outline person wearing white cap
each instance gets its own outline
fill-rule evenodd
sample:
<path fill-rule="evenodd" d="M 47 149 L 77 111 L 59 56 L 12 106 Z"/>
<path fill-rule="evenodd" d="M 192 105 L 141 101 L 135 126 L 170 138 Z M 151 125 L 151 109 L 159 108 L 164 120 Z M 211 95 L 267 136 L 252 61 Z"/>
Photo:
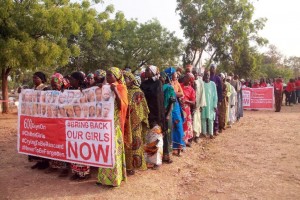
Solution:
<path fill-rule="evenodd" d="M 193 68 L 193 70 L 192 71 L 195 77 L 194 87 L 196 94 L 196 99 L 195 106 L 193 114 L 193 124 L 194 140 L 197 144 L 199 141 L 200 135 L 202 127 L 201 126 L 201 114 L 202 108 L 206 106 L 206 101 L 205 97 L 204 84 L 203 80 L 200 78 L 198 78 L 199 74 L 199 68 Z"/>

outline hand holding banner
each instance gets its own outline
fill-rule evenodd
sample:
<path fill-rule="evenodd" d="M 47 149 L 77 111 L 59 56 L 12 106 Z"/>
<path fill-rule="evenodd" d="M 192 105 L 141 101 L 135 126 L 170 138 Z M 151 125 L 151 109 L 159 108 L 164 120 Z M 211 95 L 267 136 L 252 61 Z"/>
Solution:
<path fill-rule="evenodd" d="M 20 95 L 20 104 L 18 116 L 19 123 L 18 128 L 18 152 L 21 153 L 52 159 L 106 168 L 112 168 L 114 164 L 114 101 L 115 97 L 109 85 L 104 85 L 102 88 L 94 87 L 82 91 L 76 90 L 67 90 L 63 92 L 55 91 L 40 91 L 27 89 L 22 91 Z"/>

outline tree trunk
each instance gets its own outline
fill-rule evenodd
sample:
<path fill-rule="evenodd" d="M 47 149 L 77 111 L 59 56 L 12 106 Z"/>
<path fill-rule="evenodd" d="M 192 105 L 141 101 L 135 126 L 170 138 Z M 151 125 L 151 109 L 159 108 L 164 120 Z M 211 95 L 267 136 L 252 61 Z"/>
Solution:
<path fill-rule="evenodd" d="M 6 113 L 6 115 L 9 111 L 8 102 L 8 76 L 10 72 L 11 68 L 4 68 L 3 67 L 1 76 L 2 78 L 2 101 L 3 99 L 2 106 L 2 113 Z"/>

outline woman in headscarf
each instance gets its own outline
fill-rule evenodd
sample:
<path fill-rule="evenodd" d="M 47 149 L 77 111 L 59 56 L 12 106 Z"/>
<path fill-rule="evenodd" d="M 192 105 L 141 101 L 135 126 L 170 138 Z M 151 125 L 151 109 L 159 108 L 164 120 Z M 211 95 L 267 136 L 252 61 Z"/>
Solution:
<path fill-rule="evenodd" d="M 33 76 L 34 90 L 40 90 L 42 91 L 49 90 L 49 87 L 46 85 L 44 84 L 47 82 L 46 75 L 42 72 L 35 72 Z"/>
<path fill-rule="evenodd" d="M 165 72 L 161 72 L 160 75 L 160 79 L 163 85 L 164 99 L 164 105 L 166 113 L 165 112 L 166 118 L 166 126 L 169 128 L 163 138 L 163 162 L 170 164 L 173 161 L 170 158 L 170 152 L 172 152 L 172 128 L 173 130 L 172 115 L 173 105 L 176 101 L 176 96 L 175 92 L 173 88 L 170 84 L 169 78 Z"/>
<path fill-rule="evenodd" d="M 95 82 L 94 78 L 94 74 L 92 73 L 90 73 L 88 74 L 86 80 L 87 78 L 87 87 L 91 87 L 94 86 Z"/>
<path fill-rule="evenodd" d="M 186 74 L 181 85 L 182 89 L 183 89 L 184 97 L 180 98 L 184 114 L 185 121 L 183 125 L 183 127 L 185 134 L 184 141 L 185 139 L 186 146 L 190 147 L 191 146 L 191 142 L 193 138 L 193 128 L 191 110 L 191 106 L 195 106 L 196 95 L 194 90 L 191 85 L 193 85 L 194 79 L 194 75 L 190 72 Z"/>
<path fill-rule="evenodd" d="M 42 72 L 35 72 L 33 75 L 34 90 L 38 90 L 43 91 L 49 90 L 49 88 L 45 83 L 47 82 L 46 75 Z M 45 169 L 49 167 L 49 160 L 47 159 L 29 155 L 28 158 L 29 161 L 31 162 L 35 161 L 36 163 L 30 168 L 33 169 L 37 168 L 40 169 Z"/>
<path fill-rule="evenodd" d="M 162 134 L 166 132 L 167 130 L 165 119 L 164 96 L 162 84 L 159 80 L 159 69 L 155 66 L 151 65 L 146 68 L 145 72 L 145 76 L 146 80 L 141 83 L 141 88 L 145 95 L 148 105 L 150 112 L 148 116 L 150 128 L 150 132 L 147 135 L 148 140 L 147 143 L 147 156 L 146 158 L 149 165 L 147 166 L 150 168 L 157 169 L 160 164 L 161 166 L 162 160 L 161 155 L 162 153 L 160 148 L 161 144 Z M 156 138 L 157 144 L 152 143 L 150 138 Z M 151 147 L 157 147 L 155 151 L 151 152 Z M 155 155 L 157 159 L 152 159 Z"/>
<path fill-rule="evenodd" d="M 82 180 L 90 178 L 90 166 L 88 166 L 80 164 L 72 163 L 71 166 L 72 171 L 73 175 L 71 176 L 71 180 Z M 70 90 L 79 90 L 81 91 L 86 88 L 85 77 L 83 73 L 81 72 L 73 72 L 69 78 L 70 84 Z M 69 106 L 68 107 L 69 109 Z"/>
<path fill-rule="evenodd" d="M 126 181 L 126 166 L 125 157 L 124 142 L 124 138 L 122 130 L 124 130 L 124 125 L 128 106 L 127 89 L 125 84 L 124 86 L 124 79 L 121 70 L 115 67 L 112 67 L 107 70 L 106 79 L 107 83 L 111 85 L 111 89 L 115 94 L 116 98 L 115 99 L 114 122 L 115 130 L 115 139 L 114 137 L 115 145 L 115 164 L 113 168 L 99 168 L 98 173 L 98 180 L 97 185 L 108 185 L 117 187 L 121 185 L 122 180 Z M 103 87 L 100 84 L 99 87 Z M 123 129 L 122 127 L 123 124 Z"/>
<path fill-rule="evenodd" d="M 146 170 L 147 168 L 146 162 L 144 154 L 144 145 L 145 135 L 149 127 L 148 120 L 149 109 L 144 94 L 139 87 L 139 84 L 136 79 L 134 75 L 130 72 L 124 72 L 125 81 L 127 86 L 128 92 L 128 107 L 126 120 L 124 137 L 126 161 L 127 175 L 133 175 L 136 169 L 142 170 Z"/>
<path fill-rule="evenodd" d="M 66 162 L 54 160 L 50 160 L 49 163 L 49 171 L 48 169 L 47 173 L 51 173 L 51 172 L 59 170 L 57 169 L 62 169 L 62 171 L 59 177 L 64 177 L 68 176 L 69 171 L 68 168 L 68 163 Z M 66 86 L 66 82 L 63 76 L 59 73 L 56 73 L 51 76 L 51 84 L 52 90 L 60 91 L 64 92 L 63 91 Z"/>
<path fill-rule="evenodd" d="M 165 70 L 165 71 L 168 76 L 172 86 L 173 86 L 176 96 L 176 101 L 173 106 L 172 115 L 172 119 L 173 129 L 172 131 L 173 155 L 181 156 L 180 155 L 181 150 L 185 147 L 184 137 L 183 122 L 184 120 L 182 110 L 180 105 L 178 99 L 179 98 L 183 96 L 183 92 L 181 87 L 178 81 L 177 80 L 177 73 L 175 69 L 171 67 Z"/>
<path fill-rule="evenodd" d="M 94 75 L 95 85 L 98 85 L 104 83 L 106 75 L 106 71 L 102 70 L 103 69 L 99 69 L 95 71 Z"/>

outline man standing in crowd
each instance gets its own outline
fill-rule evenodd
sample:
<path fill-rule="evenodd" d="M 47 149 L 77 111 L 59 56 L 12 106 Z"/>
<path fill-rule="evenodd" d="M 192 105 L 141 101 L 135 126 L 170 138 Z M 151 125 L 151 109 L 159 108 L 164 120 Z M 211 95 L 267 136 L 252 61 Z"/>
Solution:
<path fill-rule="evenodd" d="M 203 79 L 204 81 L 204 88 L 206 101 L 206 105 L 202 110 L 201 114 L 202 130 L 202 134 L 204 134 L 204 136 L 207 136 L 207 131 L 211 138 L 211 139 L 214 138 L 214 119 L 217 118 L 216 113 L 218 101 L 218 97 L 216 85 L 213 81 L 210 81 L 210 73 L 207 71 L 205 71 Z M 208 130 L 207 130 L 207 126 L 208 126 Z"/>
<path fill-rule="evenodd" d="M 201 114 L 202 108 L 206 106 L 205 94 L 204 89 L 204 83 L 201 77 L 200 78 L 197 76 L 201 75 L 199 73 L 200 69 L 198 68 L 193 68 L 192 72 L 193 72 L 195 78 L 194 85 L 194 89 L 196 93 L 196 99 L 195 106 L 193 114 L 193 124 L 194 140 L 197 144 L 199 141 L 201 130 Z"/>
<path fill-rule="evenodd" d="M 216 75 L 216 65 L 212 64 L 210 68 L 210 81 L 213 81 L 215 83 L 217 92 L 218 102 L 217 108 L 216 111 L 216 116 L 214 120 L 214 134 L 217 135 L 218 135 L 219 126 L 219 122 L 218 117 L 219 119 L 219 114 L 218 110 L 222 102 L 222 93 L 223 89 L 222 88 L 222 82 L 219 76 Z"/>
<path fill-rule="evenodd" d="M 280 78 L 277 78 L 275 83 L 274 81 L 274 87 L 275 103 L 275 108 L 276 108 L 275 112 L 280 112 L 282 103 L 282 99 L 283 85 L 281 82 Z"/>

